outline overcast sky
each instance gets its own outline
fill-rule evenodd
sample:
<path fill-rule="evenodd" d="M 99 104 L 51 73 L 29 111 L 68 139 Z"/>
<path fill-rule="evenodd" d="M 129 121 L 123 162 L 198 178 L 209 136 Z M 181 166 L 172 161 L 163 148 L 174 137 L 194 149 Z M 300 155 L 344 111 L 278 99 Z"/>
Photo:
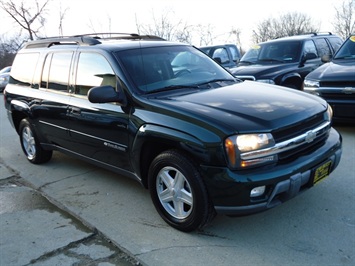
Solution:
<path fill-rule="evenodd" d="M 190 25 L 210 25 L 215 36 L 221 36 L 215 41 L 219 43 L 227 42 L 226 37 L 231 28 L 240 29 L 242 45 L 246 50 L 251 43 L 252 30 L 256 28 L 256 25 L 265 19 L 272 17 L 277 18 L 283 14 L 291 12 L 298 12 L 306 14 L 312 18 L 314 25 L 319 26 L 321 31 L 333 31 L 332 23 L 335 13 L 335 6 L 339 7 L 344 0 L 237 0 L 115 0 L 100 0 L 96 1 L 80 0 L 52 0 L 45 30 L 47 36 L 59 36 L 59 13 L 60 7 L 63 11 L 67 8 L 62 27 L 64 35 L 71 35 L 92 32 L 94 27 L 95 31 L 130 32 L 137 32 L 136 19 L 141 24 L 153 23 L 153 15 L 160 19 L 162 14 L 169 13 L 172 22 L 183 21 Z M 0 32 L 10 32 L 15 24 L 10 20 L 2 20 L 0 27 Z M 6 14 L 1 13 L 1 18 Z M 107 29 L 110 24 L 112 29 Z"/>

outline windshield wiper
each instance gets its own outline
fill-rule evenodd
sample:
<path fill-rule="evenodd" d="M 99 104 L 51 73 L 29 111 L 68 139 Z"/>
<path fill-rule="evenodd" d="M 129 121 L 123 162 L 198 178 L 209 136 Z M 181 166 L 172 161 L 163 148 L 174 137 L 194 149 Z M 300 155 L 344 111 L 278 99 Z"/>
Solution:
<path fill-rule="evenodd" d="M 263 61 L 276 62 L 283 62 L 285 61 L 281 60 L 270 58 L 262 58 L 264 59 L 259 59 L 259 61 L 265 62 Z"/>
<path fill-rule="evenodd" d="M 337 59 L 354 59 L 355 57 L 355 55 L 349 55 L 345 56 L 339 57 L 334 57 L 335 61 Z"/>
<path fill-rule="evenodd" d="M 242 60 L 244 61 L 239 61 L 239 63 L 241 63 L 244 64 L 242 63 L 249 64 L 255 64 L 255 62 L 249 61 Z"/>
<path fill-rule="evenodd" d="M 174 90 L 181 89 L 199 89 L 199 86 L 197 85 L 171 85 L 169 86 L 165 86 L 167 87 L 160 88 L 147 92 L 147 94 L 149 94 L 161 92 Z"/>
<path fill-rule="evenodd" d="M 212 80 L 198 84 L 198 88 L 199 87 L 203 85 L 212 84 L 210 83 L 225 82 L 234 82 L 235 84 L 236 80 L 237 79 L 214 79 Z"/>

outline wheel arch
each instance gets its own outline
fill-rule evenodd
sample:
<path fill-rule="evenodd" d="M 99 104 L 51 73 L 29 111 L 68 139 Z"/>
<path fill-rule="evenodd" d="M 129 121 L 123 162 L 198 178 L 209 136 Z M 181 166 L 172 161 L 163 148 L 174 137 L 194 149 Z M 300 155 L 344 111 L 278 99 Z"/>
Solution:
<path fill-rule="evenodd" d="M 152 125 L 146 125 L 142 127 L 134 140 L 132 152 L 132 162 L 134 162 L 133 168 L 137 174 L 138 172 L 142 183 L 145 188 L 148 188 L 148 173 L 150 165 L 156 156 L 164 151 L 174 149 L 186 154 L 198 163 L 208 160 L 208 153 L 202 141 L 187 133 L 175 129 Z"/>
<path fill-rule="evenodd" d="M 293 88 L 296 89 L 301 90 L 303 82 L 303 80 L 300 74 L 298 73 L 288 73 L 282 77 L 280 85 L 287 87 Z"/>
<path fill-rule="evenodd" d="M 31 118 L 31 116 L 30 107 L 25 103 L 17 100 L 13 100 L 12 102 L 11 100 L 11 117 L 13 125 L 17 133 L 19 133 L 19 126 L 21 121 L 26 118 Z"/>

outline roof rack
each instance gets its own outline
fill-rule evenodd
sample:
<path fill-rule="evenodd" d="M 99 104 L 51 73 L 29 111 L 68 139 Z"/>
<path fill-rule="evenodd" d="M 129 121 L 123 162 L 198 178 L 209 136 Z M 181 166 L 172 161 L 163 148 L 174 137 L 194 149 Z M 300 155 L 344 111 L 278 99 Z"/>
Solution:
<path fill-rule="evenodd" d="M 313 36 L 326 35 L 334 35 L 330 32 L 312 32 L 308 34 L 312 34 Z"/>
<path fill-rule="evenodd" d="M 68 36 L 61 36 L 45 38 L 29 42 L 23 46 L 25 49 L 45 47 L 50 47 L 54 45 L 96 45 L 103 43 L 99 40 L 117 40 L 121 39 L 132 40 L 159 40 L 164 41 L 166 40 L 158 36 L 150 35 L 141 35 L 133 33 L 90 33 L 92 34 L 87 34 Z"/>

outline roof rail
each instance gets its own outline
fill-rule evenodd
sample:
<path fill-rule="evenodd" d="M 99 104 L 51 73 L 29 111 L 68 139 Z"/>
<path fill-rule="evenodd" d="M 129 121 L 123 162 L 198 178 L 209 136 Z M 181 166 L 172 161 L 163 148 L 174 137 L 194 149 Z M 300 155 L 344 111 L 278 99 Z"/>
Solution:
<path fill-rule="evenodd" d="M 166 40 L 162 38 L 157 36 L 151 35 L 141 35 L 134 33 L 126 33 L 104 32 L 102 33 L 93 33 L 89 34 L 75 35 L 75 37 L 90 37 L 88 36 L 98 39 L 106 40 L 109 39 L 142 39 L 147 40 L 145 39 L 160 40 Z"/>
<path fill-rule="evenodd" d="M 313 36 L 326 35 L 334 35 L 330 32 L 312 32 L 308 34 L 312 34 Z"/>
<path fill-rule="evenodd" d="M 29 42 L 24 45 L 24 49 L 36 48 L 45 47 L 50 47 L 54 45 L 94 45 L 103 43 L 99 40 L 116 40 L 120 39 L 141 40 L 166 40 L 160 37 L 152 35 L 141 35 L 133 33 L 92 33 L 90 34 L 86 34 L 70 36 L 63 36 L 44 38 Z"/>

